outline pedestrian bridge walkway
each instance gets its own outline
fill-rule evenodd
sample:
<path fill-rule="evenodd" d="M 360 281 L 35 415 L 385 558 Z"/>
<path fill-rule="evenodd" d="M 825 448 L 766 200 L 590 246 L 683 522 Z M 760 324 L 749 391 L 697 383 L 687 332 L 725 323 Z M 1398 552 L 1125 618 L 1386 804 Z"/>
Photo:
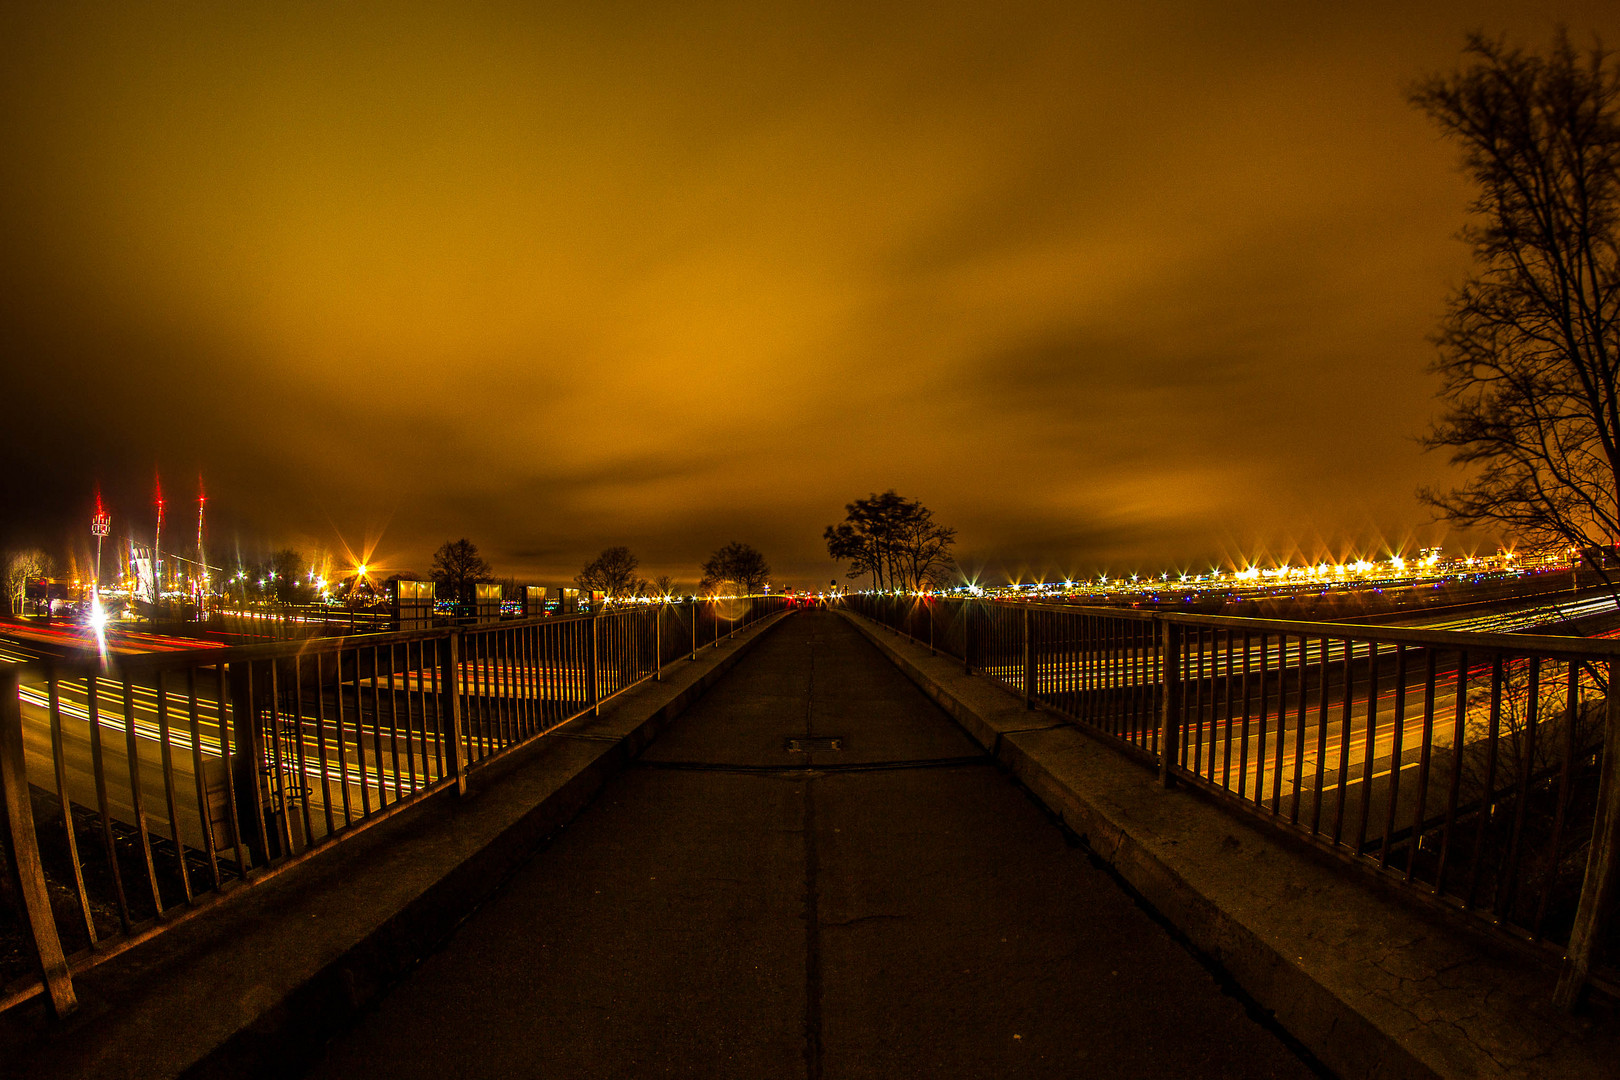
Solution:
<path fill-rule="evenodd" d="M 1604 727 L 1620 731 L 1615 642 L 1236 619 L 936 598 L 852 597 L 836 612 L 769 598 L 631 607 L 588 617 L 535 619 L 0 670 L 0 830 L 15 853 L 0 914 L 25 913 L 36 980 L 0 983 L 0 1075 L 54 1078 L 349 1075 L 1270 1076 L 1558 1078 L 1605 1074 L 1619 1058 L 1606 871 L 1617 848 Z"/>
<path fill-rule="evenodd" d="M 1041 1077 L 1309 1077 L 1311 1070 L 1055 826 L 1021 788 L 841 616 L 815 610 L 790 616 L 629 767 L 359 1025 L 330 1044 L 317 1076 Z"/>

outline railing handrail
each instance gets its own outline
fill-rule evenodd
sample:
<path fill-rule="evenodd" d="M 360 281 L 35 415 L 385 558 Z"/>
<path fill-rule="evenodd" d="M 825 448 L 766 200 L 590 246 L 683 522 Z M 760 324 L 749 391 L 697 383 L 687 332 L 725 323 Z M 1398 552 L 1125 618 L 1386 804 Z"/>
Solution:
<path fill-rule="evenodd" d="M 1577 659 L 1620 659 L 1620 640 L 1566 637 L 1553 635 L 1375 626 L 1350 622 L 1286 620 L 1173 612 L 1156 612 L 1158 620 L 1184 625 L 1253 630 L 1274 634 L 1354 640 L 1363 642 L 1401 644 L 1494 652 L 1535 654 Z"/>
<path fill-rule="evenodd" d="M 451 626 L 302 637 L 290 640 L 130 654 L 110 653 L 102 658 L 85 649 L 74 650 L 79 654 L 52 660 L 37 660 L 11 666 L 24 680 L 48 677 L 52 673 L 93 673 L 110 677 L 145 674 L 159 669 L 215 666 L 221 663 L 301 657 L 336 652 L 355 647 L 382 647 L 435 640 L 456 633 L 479 635 L 496 631 L 544 625 L 554 625 L 597 618 L 630 617 L 640 612 L 695 603 L 704 604 L 717 602 L 717 598 L 700 597 L 694 600 L 617 607 L 607 610 L 564 615 L 543 615 Z M 771 599 L 761 593 L 732 599 Z"/>
<path fill-rule="evenodd" d="M 1335 620 L 1293 620 L 1142 609 L 1056 604 L 1000 598 L 942 597 L 950 601 L 987 603 L 1014 609 L 1159 622 L 1223 629 L 1248 629 L 1265 633 L 1382 643 L 1522 654 L 1536 654 L 1564 659 L 1592 660 L 1620 658 L 1620 639 L 1571 637 L 1558 635 L 1450 630 L 1415 627 L 1393 627 Z"/>

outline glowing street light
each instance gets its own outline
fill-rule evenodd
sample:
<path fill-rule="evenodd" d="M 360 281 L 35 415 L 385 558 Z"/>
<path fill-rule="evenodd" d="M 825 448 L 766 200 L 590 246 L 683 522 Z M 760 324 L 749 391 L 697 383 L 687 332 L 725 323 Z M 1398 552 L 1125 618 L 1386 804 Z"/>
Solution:
<path fill-rule="evenodd" d="M 99 585 L 101 569 L 101 560 L 103 540 L 110 533 L 110 515 L 105 512 L 98 492 L 97 499 L 97 510 L 92 520 L 91 531 L 97 541 L 97 548 L 96 571 L 93 588 L 94 607 L 99 612 Z"/>

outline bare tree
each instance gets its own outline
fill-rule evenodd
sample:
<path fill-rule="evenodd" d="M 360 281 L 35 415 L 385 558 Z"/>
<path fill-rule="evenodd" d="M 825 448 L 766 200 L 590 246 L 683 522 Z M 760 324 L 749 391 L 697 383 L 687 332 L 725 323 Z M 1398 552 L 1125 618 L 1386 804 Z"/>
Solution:
<path fill-rule="evenodd" d="M 27 584 L 50 576 L 54 569 L 54 562 L 46 552 L 37 548 L 8 551 L 4 558 L 4 582 L 8 608 L 12 614 L 22 614 Z"/>
<path fill-rule="evenodd" d="M 1461 147 L 1463 169 L 1476 185 L 1475 220 L 1462 232 L 1473 251 L 1477 270 L 1453 295 L 1436 339 L 1445 411 L 1425 439 L 1428 448 L 1449 450 L 1453 462 L 1475 470 L 1463 486 L 1447 491 L 1422 490 L 1420 496 L 1447 518 L 1463 526 L 1493 526 L 1532 547 L 1589 549 L 1613 544 L 1620 535 L 1620 330 L 1620 71 L 1600 46 L 1579 54 L 1561 29 L 1548 55 L 1529 54 L 1476 35 L 1468 39 L 1464 69 L 1424 80 L 1411 90 L 1409 98 Z"/>
<path fill-rule="evenodd" d="M 479 555 L 476 545 L 466 538 L 453 541 L 446 541 L 434 554 L 430 576 L 434 581 L 444 585 L 451 599 L 459 603 L 467 600 L 473 585 L 493 580 L 492 566 Z"/>
<path fill-rule="evenodd" d="M 846 520 L 823 531 L 830 557 L 850 564 L 849 577 L 870 576 L 875 589 L 897 588 L 918 589 L 940 584 L 948 577 L 951 563 L 949 554 L 955 540 L 955 530 L 934 521 L 932 511 L 915 500 L 908 499 L 891 490 L 846 504 Z"/>
<path fill-rule="evenodd" d="M 734 583 L 746 596 L 762 592 L 769 579 L 770 569 L 762 554 L 750 545 L 734 541 L 718 549 L 702 565 L 703 574 L 699 591 L 712 592 L 725 582 Z"/>
<path fill-rule="evenodd" d="M 640 561 L 623 545 L 602 550 L 598 557 L 585 565 L 575 581 L 584 592 L 602 591 L 610 603 L 647 594 L 649 583 L 635 574 Z"/>
<path fill-rule="evenodd" d="M 652 582 L 653 594 L 664 599 L 676 595 L 677 581 L 670 575 L 660 575 Z"/>
<path fill-rule="evenodd" d="M 897 524 L 895 531 L 896 561 L 902 586 L 916 590 L 938 587 L 948 581 L 953 564 L 949 554 L 955 540 L 956 530 L 934 522 L 932 511 L 918 503 L 913 503 Z"/>

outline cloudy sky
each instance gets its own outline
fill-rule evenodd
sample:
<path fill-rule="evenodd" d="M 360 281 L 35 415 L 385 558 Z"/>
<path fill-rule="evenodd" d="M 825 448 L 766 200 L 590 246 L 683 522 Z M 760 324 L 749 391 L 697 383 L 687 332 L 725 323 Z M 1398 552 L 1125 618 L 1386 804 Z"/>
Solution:
<path fill-rule="evenodd" d="M 1610 2 L 845 4 L 453 4 L 7 5 L 0 15 L 0 447 L 0 524 L 9 539 L 79 540 L 99 483 L 119 531 L 150 528 L 153 476 L 181 503 L 206 480 L 215 545 L 376 546 L 372 561 L 423 570 L 443 539 L 469 536 L 504 574 L 560 580 L 605 545 L 627 543 L 649 572 L 693 578 L 704 554 L 732 539 L 755 543 L 790 582 L 831 578 L 820 534 L 850 499 L 893 486 L 959 528 L 963 565 L 988 577 L 1172 567 L 1443 538 L 1412 493 L 1454 474 L 1415 443 L 1433 409 L 1427 337 L 1468 260 L 1456 238 L 1470 196 L 1453 154 L 1402 95 L 1415 77 L 1455 67 L 1469 28 L 1544 48 L 1556 22 L 1620 43 L 1620 11 Z"/>

